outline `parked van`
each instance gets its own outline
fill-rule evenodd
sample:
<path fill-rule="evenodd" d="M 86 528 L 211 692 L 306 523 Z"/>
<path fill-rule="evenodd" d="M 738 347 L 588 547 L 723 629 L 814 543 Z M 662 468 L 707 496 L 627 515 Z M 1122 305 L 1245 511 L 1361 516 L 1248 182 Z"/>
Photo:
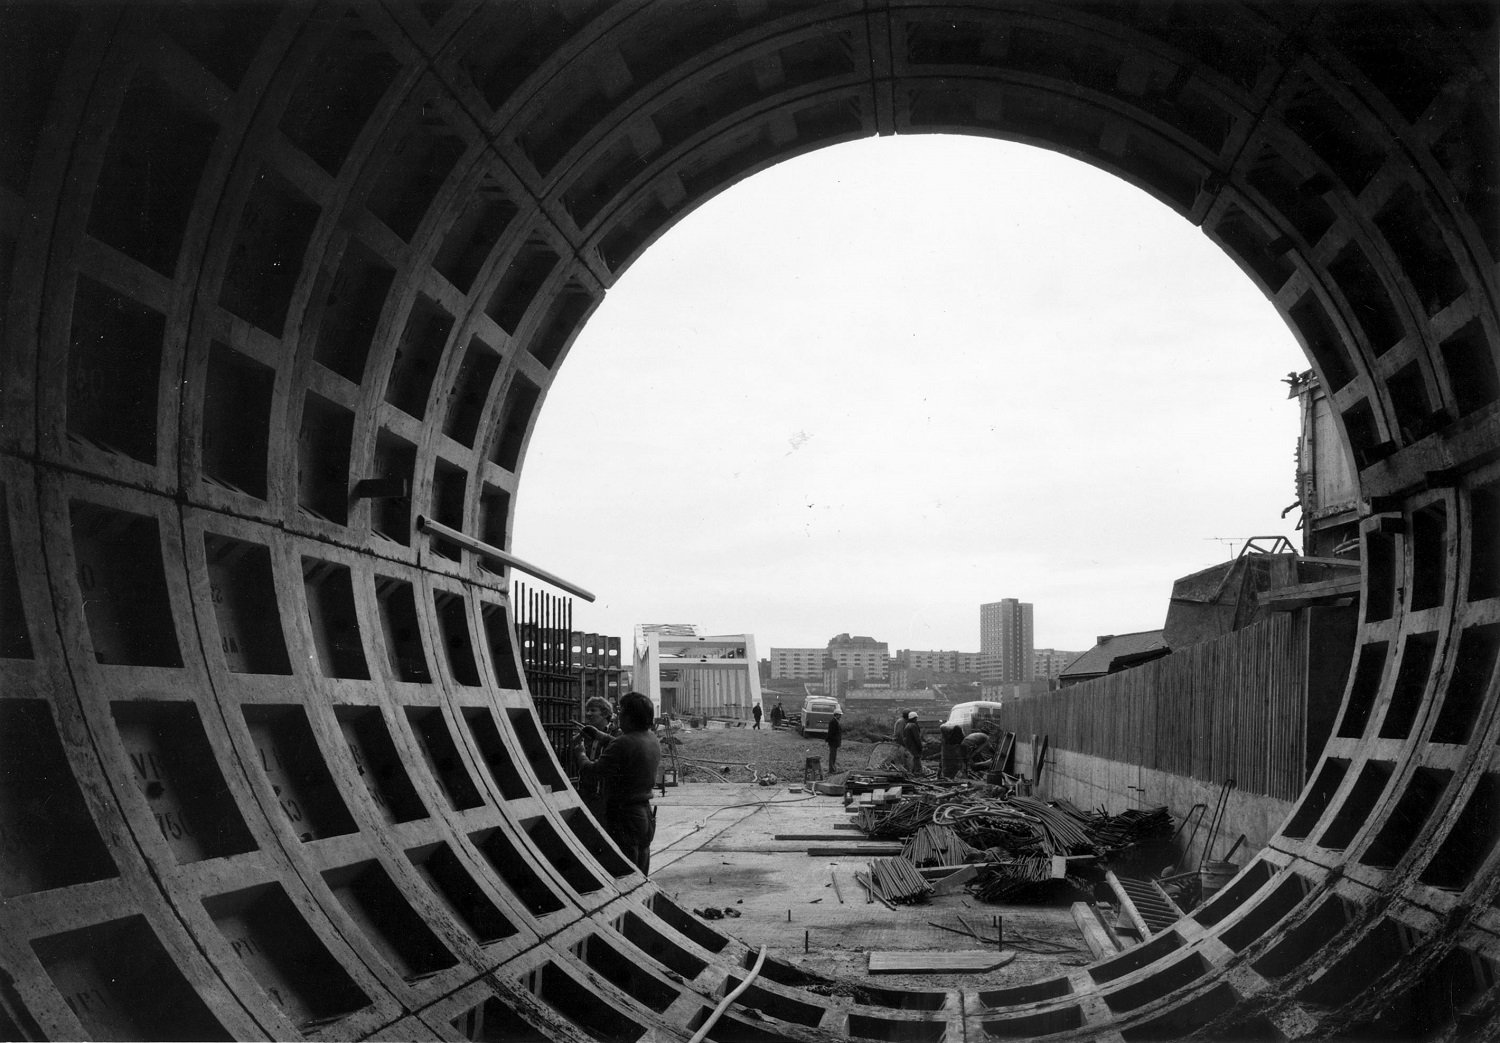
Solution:
<path fill-rule="evenodd" d="M 997 724 L 1002 705 L 1001 701 L 973 701 L 954 704 L 945 725 L 959 725 L 966 733 L 993 724 Z"/>
<path fill-rule="evenodd" d="M 835 713 L 842 711 L 837 700 L 829 697 L 808 696 L 802 706 L 799 734 L 804 737 L 812 735 L 826 735 L 829 721 Z"/>

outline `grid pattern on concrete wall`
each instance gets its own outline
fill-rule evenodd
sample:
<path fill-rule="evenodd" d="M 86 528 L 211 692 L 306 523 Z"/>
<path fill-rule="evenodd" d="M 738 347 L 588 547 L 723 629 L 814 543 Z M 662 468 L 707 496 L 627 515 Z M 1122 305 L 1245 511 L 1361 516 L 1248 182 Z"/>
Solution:
<path fill-rule="evenodd" d="M 1306 347 L 1360 468 L 1366 612 L 1343 712 L 1283 834 L 1208 907 L 1142 949 L 1053 981 L 1012 989 L 885 995 L 858 1004 L 804 988 L 817 977 L 774 961 L 713 1038 L 949 1039 L 1017 1036 L 1289 1038 L 1411 1029 L 1500 1037 L 1499 803 L 1500 433 L 1496 42 L 1494 5 L 805 2 L 390 2 L 307 5 L 16 4 L 0 7 L 0 260 L 5 295 L 0 348 L 0 888 L 0 1036 L 70 1038 L 675 1038 L 694 1031 L 754 959 L 742 944 L 699 923 L 634 874 L 567 788 L 520 676 L 508 579 L 415 524 L 426 517 L 503 548 L 536 415 L 576 332 L 621 272 L 682 215 L 744 176 L 809 149 L 879 133 L 975 133 L 1048 146 L 1125 178 L 1205 230 L 1264 291 Z"/>

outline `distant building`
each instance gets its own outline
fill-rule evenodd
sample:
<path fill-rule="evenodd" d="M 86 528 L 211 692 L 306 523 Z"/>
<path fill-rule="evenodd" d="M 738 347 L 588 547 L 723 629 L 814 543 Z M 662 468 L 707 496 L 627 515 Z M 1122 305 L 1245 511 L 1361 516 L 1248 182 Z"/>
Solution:
<path fill-rule="evenodd" d="M 1048 648 L 1035 650 L 1033 654 L 1033 680 L 1055 680 L 1072 661 L 1083 653 L 1076 651 L 1067 651 Z"/>
<path fill-rule="evenodd" d="M 831 660 L 833 667 L 852 671 L 851 680 L 871 680 L 887 678 L 890 657 L 888 643 L 865 636 L 852 636 L 845 632 L 829 640 L 826 651 L 827 658 Z"/>
<path fill-rule="evenodd" d="M 634 675 L 637 690 L 648 696 L 659 714 L 745 719 L 751 718 L 752 707 L 761 703 L 760 679 L 753 634 L 703 635 L 695 624 L 643 624 L 636 626 Z"/>
<path fill-rule="evenodd" d="M 779 648 L 773 647 L 769 649 L 771 679 L 809 679 L 822 677 L 828 652 L 826 647 L 812 648 Z"/>
<path fill-rule="evenodd" d="M 579 680 L 579 703 L 584 705 L 590 697 L 599 696 L 614 702 L 629 689 L 622 687 L 621 638 L 574 631 L 571 634 L 571 665 L 573 673 Z"/>
<path fill-rule="evenodd" d="M 900 658 L 896 657 L 888 660 L 887 678 L 882 682 L 874 682 L 896 689 L 908 688 L 911 684 L 911 671 Z"/>
<path fill-rule="evenodd" d="M 931 673 L 957 673 L 957 657 L 961 654 L 956 651 L 938 650 L 920 650 L 905 649 L 898 650 L 897 658 L 905 661 L 910 670 Z"/>
<path fill-rule="evenodd" d="M 1009 683 L 981 686 L 981 696 L 982 700 L 1004 702 L 1046 695 L 1054 688 L 1055 682 L 1044 679 L 1036 679 L 1027 682 Z"/>
<path fill-rule="evenodd" d="M 1033 663 L 1033 606 L 1008 597 L 1000 601 L 981 605 L 980 631 L 981 677 L 986 685 L 1028 682 L 1032 679 Z"/>
<path fill-rule="evenodd" d="M 933 674 L 979 674 L 982 656 L 980 652 L 963 652 L 951 650 L 924 650 L 904 649 L 898 650 L 897 658 L 904 659 L 911 671 Z"/>
<path fill-rule="evenodd" d="M 896 709 L 915 710 L 928 717 L 947 712 L 946 704 L 941 704 L 937 693 L 931 689 L 911 689 L 892 687 L 861 687 L 847 690 L 838 696 L 846 714 L 871 714 L 886 720 L 893 719 Z"/>

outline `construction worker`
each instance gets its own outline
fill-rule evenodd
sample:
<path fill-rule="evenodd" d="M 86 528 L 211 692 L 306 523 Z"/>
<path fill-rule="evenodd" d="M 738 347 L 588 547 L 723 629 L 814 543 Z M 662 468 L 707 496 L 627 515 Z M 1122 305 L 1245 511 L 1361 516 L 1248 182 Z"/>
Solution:
<path fill-rule="evenodd" d="M 922 729 L 917 719 L 918 715 L 917 711 L 911 709 L 906 716 L 906 722 L 901 736 L 902 742 L 910 756 L 913 774 L 922 775 L 925 771 L 923 764 L 923 746 Z"/>
<path fill-rule="evenodd" d="M 586 759 L 595 761 L 620 731 L 614 724 L 612 707 L 607 700 L 599 696 L 592 696 L 585 702 L 583 722 L 573 722 L 578 731 L 576 741 L 582 746 Z M 604 817 L 603 793 L 598 779 L 590 772 L 584 770 L 580 767 L 578 789 L 586 807 L 603 823 Z"/>
<path fill-rule="evenodd" d="M 831 776 L 836 770 L 836 762 L 838 750 L 842 740 L 842 730 L 841 721 L 842 711 L 835 711 L 828 723 L 826 734 L 826 740 L 829 751 L 828 758 L 829 772 Z"/>
<path fill-rule="evenodd" d="M 964 736 L 960 744 L 962 762 L 965 769 L 972 774 L 980 772 L 990 767 L 991 738 L 986 732 L 976 731 Z"/>

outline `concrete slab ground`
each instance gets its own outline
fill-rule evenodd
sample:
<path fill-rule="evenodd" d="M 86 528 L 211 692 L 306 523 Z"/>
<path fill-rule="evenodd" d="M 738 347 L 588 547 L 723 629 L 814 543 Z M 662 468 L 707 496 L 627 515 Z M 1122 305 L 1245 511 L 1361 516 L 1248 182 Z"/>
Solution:
<path fill-rule="evenodd" d="M 657 827 L 651 863 L 653 881 L 686 910 L 731 908 L 741 915 L 711 922 L 753 948 L 768 945 L 768 955 L 803 966 L 815 974 L 868 981 L 871 986 L 933 990 L 1006 988 L 1065 973 L 1092 960 L 1067 903 L 1052 906 L 988 904 L 962 890 L 892 909 L 867 897 L 853 873 L 867 871 L 870 855 L 811 856 L 808 848 L 870 844 L 859 831 L 846 828 L 852 820 L 841 799 L 749 784 L 691 784 L 670 788 L 656 797 Z M 869 951 L 972 951 L 993 945 L 995 916 L 1002 917 L 1003 949 L 1015 956 L 1007 965 L 984 973 L 868 974 Z M 835 836 L 839 841 L 775 840 L 778 835 Z M 983 942 L 961 933 L 960 917 L 986 938 Z"/>

